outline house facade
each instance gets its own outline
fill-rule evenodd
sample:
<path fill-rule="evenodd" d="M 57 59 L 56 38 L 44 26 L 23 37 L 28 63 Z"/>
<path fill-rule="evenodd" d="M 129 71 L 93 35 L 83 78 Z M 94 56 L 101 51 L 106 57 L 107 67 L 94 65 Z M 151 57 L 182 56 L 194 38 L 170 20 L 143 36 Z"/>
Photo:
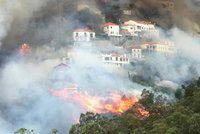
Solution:
<path fill-rule="evenodd" d="M 173 54 L 175 52 L 174 48 L 174 44 L 171 42 L 166 41 L 164 42 L 146 42 L 141 45 L 142 48 L 145 49 L 147 54 L 159 53 L 168 54 Z"/>
<path fill-rule="evenodd" d="M 102 62 L 106 64 L 114 65 L 118 67 L 122 67 L 129 64 L 130 62 L 129 57 L 125 54 L 121 55 L 117 53 L 114 53 L 110 54 L 103 54 L 102 57 Z"/>
<path fill-rule="evenodd" d="M 159 35 L 159 31 L 160 30 L 156 29 L 155 25 L 150 22 L 144 21 L 138 21 L 130 20 L 125 22 L 123 22 L 125 23 L 121 25 L 121 29 L 124 29 L 129 31 L 132 35 L 133 36 L 149 37 L 154 36 L 158 37 Z"/>
<path fill-rule="evenodd" d="M 103 32 L 108 36 L 114 36 L 118 37 L 121 36 L 120 33 L 120 26 L 114 23 L 109 22 L 104 24 L 103 25 Z"/>
<path fill-rule="evenodd" d="M 141 59 L 143 57 L 142 54 L 142 50 L 141 46 L 137 45 L 135 45 L 131 47 L 132 58 L 135 59 Z"/>
<path fill-rule="evenodd" d="M 73 38 L 75 42 L 87 42 L 91 41 L 95 39 L 95 32 L 89 29 L 76 29 L 73 33 Z"/>

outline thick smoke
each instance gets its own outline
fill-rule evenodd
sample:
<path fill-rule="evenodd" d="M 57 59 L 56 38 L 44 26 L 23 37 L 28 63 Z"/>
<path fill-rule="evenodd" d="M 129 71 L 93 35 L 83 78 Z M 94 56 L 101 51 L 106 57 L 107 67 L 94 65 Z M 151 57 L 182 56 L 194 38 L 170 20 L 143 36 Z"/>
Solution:
<path fill-rule="evenodd" d="M 0 40 L 2 44 L 2 40 L 9 34 L 12 34 L 11 30 L 12 31 L 16 34 L 20 34 L 19 35 L 26 31 L 26 28 L 28 24 L 30 19 L 31 19 L 33 14 L 40 9 L 45 6 L 48 1 L 49 0 L 42 0 L 44 1 L 36 0 L 32 1 L 20 0 L 15 0 L 11 1 L 1 0 L 0 3 L 0 13 L 1 11 L 0 20 L 0 30 L 1 28 L 0 35 Z"/>
<path fill-rule="evenodd" d="M 137 0 L 133 1 L 127 0 L 124 1 L 120 0 L 112 0 L 106 4 L 102 4 L 102 1 L 98 0 L 89 1 L 87 0 L 82 1 L 80 0 L 75 1 L 71 0 L 58 0 L 54 1 L 50 0 L 38 1 L 31 1 L 15 0 L 11 2 L 5 0 L 1 0 L 1 18 L 0 25 L 1 27 L 0 38 L 3 48 L 9 48 L 14 49 L 22 43 L 25 42 L 29 42 L 35 45 L 38 45 L 46 43 L 57 36 L 57 40 L 65 36 L 69 35 L 74 28 L 83 27 L 98 28 L 101 23 L 105 21 L 105 10 L 108 10 L 105 5 L 114 5 L 117 9 L 114 15 L 124 17 L 121 13 L 123 9 L 127 7 L 133 11 L 132 18 L 140 20 L 149 20 L 154 22 L 161 27 L 165 29 L 169 29 L 175 26 L 185 31 L 190 32 L 196 34 L 200 31 L 199 24 L 199 6 L 197 6 L 199 2 L 198 0 L 178 0 L 174 1 L 174 7 L 170 11 L 165 9 L 160 3 L 160 2 L 165 0 L 156 1 L 158 0 Z M 62 33 L 62 28 L 65 28 L 67 32 Z M 110 11 L 111 13 L 113 9 L 111 7 Z M 62 24 L 67 23 L 64 25 Z"/>
<path fill-rule="evenodd" d="M 87 112 L 82 107 L 72 102 L 66 102 L 61 99 L 52 96 L 49 90 L 61 90 L 67 86 L 74 83 L 79 84 L 81 93 L 86 91 L 90 94 L 101 96 L 108 96 L 112 92 L 116 91 L 129 93 L 138 96 L 144 87 L 130 81 L 128 79 L 127 75 L 120 74 L 111 68 L 107 68 L 100 61 L 102 60 L 95 53 L 99 53 L 98 49 L 90 50 L 83 48 L 78 48 L 72 53 L 74 57 L 72 61 L 68 63 L 66 67 L 59 69 L 55 68 L 61 61 L 60 57 L 67 56 L 67 51 L 63 52 L 62 48 L 55 51 L 50 54 L 44 53 L 50 48 L 46 47 L 40 48 L 40 50 L 33 51 L 31 58 L 26 59 L 12 58 L 4 67 L 1 72 L 0 84 L 1 88 L 0 102 L 2 123 L 4 125 L 0 127 L 1 134 L 4 128 L 7 134 L 9 130 L 13 132 L 22 127 L 35 130 L 39 133 L 49 133 L 53 128 L 57 128 L 62 133 L 66 133 L 72 124 L 76 122 L 81 112 Z M 38 57 L 38 52 L 40 55 L 41 60 Z M 55 53 L 59 53 L 56 56 Z M 49 58 L 46 61 L 45 58 Z M 50 58 L 54 57 L 54 59 Z"/>
<path fill-rule="evenodd" d="M 61 89 L 68 84 L 73 83 L 77 83 L 81 87 L 80 91 L 87 91 L 92 94 L 105 95 L 114 90 L 130 92 L 138 95 L 144 87 L 136 83 L 131 83 L 125 75 L 118 74 L 119 71 L 111 68 L 106 68 L 98 59 L 95 54 L 99 52 L 98 50 L 79 49 L 75 50 L 75 58 L 68 66 L 64 72 L 58 72 L 53 68 L 61 62 L 60 58 L 67 55 L 68 49 L 62 47 L 70 43 L 70 38 L 72 30 L 79 27 L 86 27 L 95 28 L 104 21 L 104 17 L 101 13 L 102 9 L 99 1 L 97 2 L 80 1 L 81 5 L 78 9 L 74 0 L 60 0 L 56 1 L 46 0 L 36 0 L 32 1 L 20 0 L 0 0 L 0 42 L 3 44 L 2 48 L 14 48 L 20 44 L 26 42 L 31 42 L 33 50 L 32 58 L 24 59 L 15 55 L 1 68 L 0 79 L 0 133 L 6 134 L 11 133 L 22 127 L 33 129 L 42 134 L 50 133 L 51 129 L 56 128 L 63 134 L 70 128 L 71 124 L 75 123 L 81 112 L 86 112 L 83 108 L 75 104 L 61 100 L 52 96 L 49 92 L 49 88 L 57 90 Z M 199 39 L 182 31 L 195 31 L 199 26 L 198 22 L 199 10 L 197 6 L 190 1 L 189 2 L 178 0 L 175 3 L 175 10 L 170 14 L 166 14 L 157 4 L 155 0 L 139 0 L 134 2 L 132 8 L 136 11 L 135 18 L 139 19 L 152 20 L 158 23 L 162 28 L 172 28 L 167 35 L 165 30 L 162 38 L 173 40 L 175 42 L 177 54 L 173 57 L 169 58 L 158 56 L 152 57 L 148 62 L 141 66 L 137 66 L 135 71 L 140 75 L 144 75 L 147 79 L 153 77 L 156 82 L 162 85 L 172 86 L 176 88 L 184 82 L 200 75 L 199 64 Z M 127 0 L 125 1 L 122 0 L 117 2 L 115 1 L 110 2 L 114 5 L 116 4 L 121 7 L 125 4 L 132 4 L 132 1 Z M 154 9 L 157 9 L 158 13 L 165 16 L 155 16 L 151 14 L 145 14 Z M 193 29 L 193 24 L 195 24 L 196 29 Z"/>
<path fill-rule="evenodd" d="M 0 17 L 1 19 L 1 25 L 0 40 L 2 45 L 2 49 L 7 49 L 11 50 L 15 49 L 25 42 L 31 43 L 35 46 L 47 43 L 53 39 L 57 40 L 57 41 L 66 39 L 64 40 L 71 41 L 67 37 L 72 35 L 70 34 L 75 28 L 84 27 L 88 27 L 95 28 L 100 25 L 100 23 L 104 21 L 103 17 L 95 1 L 90 1 L 84 0 L 86 1 L 62 0 L 55 0 L 33 1 L 15 0 L 11 2 L 5 0 L 1 0 L 2 2 L 1 7 L 2 13 Z M 62 30 L 65 29 L 65 31 Z"/>
<path fill-rule="evenodd" d="M 147 80 L 150 79 L 150 78 L 159 83 L 161 82 L 161 83 L 165 81 L 170 81 L 179 86 L 184 83 L 190 81 L 190 80 L 198 78 L 200 72 L 199 65 L 200 67 L 199 61 L 200 61 L 199 57 L 199 53 L 198 51 L 200 48 L 200 42 L 199 38 L 186 33 L 176 27 L 169 32 L 164 32 L 163 37 L 161 37 L 165 40 L 170 40 L 174 42 L 175 48 L 175 53 L 170 55 L 170 56 L 161 55 L 157 54 L 152 56 L 149 56 L 147 61 L 146 61 L 142 64 L 136 65 L 136 72 Z"/>
<path fill-rule="evenodd" d="M 118 12 L 120 12 L 125 9 L 132 10 L 132 16 L 134 19 L 143 20 L 149 20 L 154 22 L 159 26 L 167 30 L 172 28 L 175 26 L 187 32 L 190 32 L 194 34 L 198 34 L 200 31 L 200 27 L 199 29 L 200 24 L 199 22 L 200 14 L 199 10 L 200 10 L 199 4 L 199 0 L 131 0 L 124 0 L 126 1 L 120 0 L 111 0 L 111 1 L 106 4 L 108 4 L 117 6 L 119 8 Z M 173 7 L 172 7 L 166 8 L 168 7 L 161 5 L 163 4 L 161 3 L 166 1 L 172 2 L 174 3 Z M 125 16 L 122 13 L 121 17 Z"/>

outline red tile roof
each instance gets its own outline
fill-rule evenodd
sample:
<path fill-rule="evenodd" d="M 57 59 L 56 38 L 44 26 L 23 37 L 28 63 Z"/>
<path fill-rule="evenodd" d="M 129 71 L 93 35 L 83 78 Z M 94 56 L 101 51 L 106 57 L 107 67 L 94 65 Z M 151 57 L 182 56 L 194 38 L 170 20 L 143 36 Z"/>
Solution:
<path fill-rule="evenodd" d="M 145 24 L 154 24 L 152 22 L 148 21 L 142 21 L 132 20 L 128 20 L 130 21 L 134 21 L 138 23 Z M 128 22 L 128 21 L 127 20 L 127 22 Z"/>
<path fill-rule="evenodd" d="M 135 26 L 137 25 L 131 24 L 123 24 L 120 26 Z"/>
<path fill-rule="evenodd" d="M 132 49 L 141 49 L 143 48 L 139 45 L 135 45 L 137 44 L 133 45 L 132 45 L 126 48 L 127 50 L 132 51 Z"/>
<path fill-rule="evenodd" d="M 130 47 L 133 49 L 142 49 L 141 46 L 138 45 L 134 45 Z"/>
<path fill-rule="evenodd" d="M 111 55 L 114 57 L 118 57 L 120 55 L 117 53 L 112 53 Z"/>
<path fill-rule="evenodd" d="M 170 45 L 168 43 L 162 42 L 145 42 L 142 44 L 153 45 Z"/>
<path fill-rule="evenodd" d="M 145 42 L 142 44 L 147 44 L 151 45 L 158 44 L 162 44 L 159 42 Z"/>
<path fill-rule="evenodd" d="M 77 29 L 73 32 L 95 32 L 93 30 L 86 28 L 84 29 Z"/>
<path fill-rule="evenodd" d="M 103 27 L 108 26 L 118 26 L 120 25 L 110 22 L 106 22 L 108 23 L 103 24 Z"/>

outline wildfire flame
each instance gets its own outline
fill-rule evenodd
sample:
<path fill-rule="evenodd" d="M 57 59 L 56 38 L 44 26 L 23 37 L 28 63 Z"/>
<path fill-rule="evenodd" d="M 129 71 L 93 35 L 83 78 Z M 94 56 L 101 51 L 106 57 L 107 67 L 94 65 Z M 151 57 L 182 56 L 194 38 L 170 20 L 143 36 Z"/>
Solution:
<path fill-rule="evenodd" d="M 118 93 L 111 93 L 109 97 L 94 96 L 90 95 L 86 92 L 79 92 L 71 87 L 60 90 L 50 90 L 53 96 L 59 97 L 69 102 L 75 103 L 82 106 L 82 107 L 88 111 L 96 113 L 107 113 L 120 114 L 126 111 L 130 108 L 134 106 L 138 101 L 138 98 L 132 96 L 130 97 L 122 96 Z M 137 110 L 140 114 L 140 115 L 145 117 L 149 116 L 149 112 L 145 111 L 144 108 L 138 108 L 138 110 Z"/>

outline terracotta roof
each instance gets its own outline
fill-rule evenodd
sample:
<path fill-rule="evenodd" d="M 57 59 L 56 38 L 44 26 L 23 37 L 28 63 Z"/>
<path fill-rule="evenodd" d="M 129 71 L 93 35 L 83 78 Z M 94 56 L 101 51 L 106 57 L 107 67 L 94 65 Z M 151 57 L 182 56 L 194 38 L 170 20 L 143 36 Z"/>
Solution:
<path fill-rule="evenodd" d="M 151 22 L 147 21 L 136 21 L 137 23 L 148 24 L 153 24 Z"/>
<path fill-rule="evenodd" d="M 114 57 L 116 57 L 120 55 L 117 53 L 114 53 L 110 54 Z"/>
<path fill-rule="evenodd" d="M 126 48 L 128 51 L 132 51 L 132 49 L 141 49 L 143 48 L 139 45 L 132 45 Z"/>
<path fill-rule="evenodd" d="M 128 21 L 132 21 L 143 24 L 152 24 L 152 22 L 148 21 L 140 21 L 134 20 L 130 20 Z M 126 22 L 128 22 L 127 20 Z"/>
<path fill-rule="evenodd" d="M 127 59 L 129 58 L 123 55 L 121 55 L 117 53 L 112 53 L 111 56 L 114 57 L 118 57 L 123 59 Z"/>
<path fill-rule="evenodd" d="M 77 29 L 73 31 L 75 32 L 95 32 L 93 30 L 86 28 L 84 29 Z"/>
<path fill-rule="evenodd" d="M 168 43 L 162 42 L 145 42 L 142 44 L 146 45 L 144 44 L 151 45 L 170 45 Z"/>
<path fill-rule="evenodd" d="M 137 25 L 131 24 L 123 24 L 120 26 L 135 26 Z"/>
<path fill-rule="evenodd" d="M 158 44 L 162 44 L 159 42 L 145 42 L 142 44 L 147 44 L 151 45 Z"/>
<path fill-rule="evenodd" d="M 106 22 L 108 23 L 103 24 L 103 27 L 108 26 L 118 26 L 120 25 L 110 22 Z"/>
<path fill-rule="evenodd" d="M 134 45 L 130 47 L 133 49 L 142 49 L 141 46 L 138 45 Z"/>

